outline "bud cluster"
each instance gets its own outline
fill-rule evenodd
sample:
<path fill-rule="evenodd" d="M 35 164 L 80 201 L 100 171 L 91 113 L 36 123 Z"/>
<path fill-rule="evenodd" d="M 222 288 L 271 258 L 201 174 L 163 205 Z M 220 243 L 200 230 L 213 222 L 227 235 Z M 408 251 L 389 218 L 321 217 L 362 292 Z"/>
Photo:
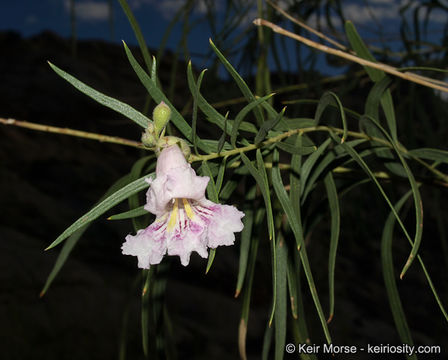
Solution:
<path fill-rule="evenodd" d="M 166 126 L 171 118 L 171 108 L 163 101 L 155 107 L 153 111 L 153 122 L 148 124 L 148 127 L 142 135 L 141 140 L 144 146 L 155 149 L 158 154 L 163 148 L 176 144 L 180 147 L 185 157 L 188 158 L 191 152 L 189 146 L 183 139 L 173 136 L 164 136 Z"/>

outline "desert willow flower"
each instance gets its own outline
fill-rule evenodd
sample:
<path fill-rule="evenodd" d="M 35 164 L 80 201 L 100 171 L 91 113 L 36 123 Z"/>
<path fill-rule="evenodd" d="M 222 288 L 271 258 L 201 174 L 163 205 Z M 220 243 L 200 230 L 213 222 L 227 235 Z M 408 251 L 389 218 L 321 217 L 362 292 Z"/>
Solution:
<path fill-rule="evenodd" d="M 222 245 L 233 245 L 235 238 L 234 232 L 240 232 L 243 228 L 242 218 L 244 214 L 233 206 L 217 204 L 206 199 L 205 192 L 210 177 L 197 176 L 195 172 L 187 162 L 181 150 L 176 144 L 162 150 L 157 161 L 155 180 L 147 179 L 150 186 L 147 196 L 146 210 L 156 215 L 155 221 L 145 229 L 139 230 L 135 236 L 128 235 L 122 247 L 123 254 L 138 256 L 138 267 L 146 269 L 153 265 L 160 263 L 165 254 L 179 256 L 183 266 L 189 265 L 190 255 L 194 251 L 204 258 L 208 258 L 208 248 L 215 248 Z"/>

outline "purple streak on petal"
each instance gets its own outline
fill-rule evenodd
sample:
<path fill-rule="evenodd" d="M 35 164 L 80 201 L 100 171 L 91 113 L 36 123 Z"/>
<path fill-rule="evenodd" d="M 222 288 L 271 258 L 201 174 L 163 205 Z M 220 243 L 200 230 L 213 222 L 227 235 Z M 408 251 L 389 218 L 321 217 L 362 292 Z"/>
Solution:
<path fill-rule="evenodd" d="M 138 256 L 138 267 L 141 268 L 148 269 L 150 265 L 159 264 L 166 252 L 166 221 L 156 221 L 144 230 L 139 230 L 135 236 L 131 235 L 126 236 L 126 240 L 122 247 L 122 253 L 126 255 Z"/>

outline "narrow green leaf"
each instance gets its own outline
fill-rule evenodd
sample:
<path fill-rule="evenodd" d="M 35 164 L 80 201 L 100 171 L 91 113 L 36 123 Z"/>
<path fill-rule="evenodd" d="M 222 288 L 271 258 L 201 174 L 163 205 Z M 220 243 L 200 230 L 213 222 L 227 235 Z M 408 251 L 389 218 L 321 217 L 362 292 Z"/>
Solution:
<path fill-rule="evenodd" d="M 398 141 L 397 134 L 397 127 L 394 108 L 393 100 L 390 89 L 387 89 L 383 95 L 381 99 L 381 104 L 385 115 L 389 130 L 394 141 Z"/>
<path fill-rule="evenodd" d="M 277 112 L 269 102 L 265 102 L 260 105 L 264 108 L 263 109 L 267 112 L 267 117 L 275 119 L 278 116 L 279 112 Z M 282 121 L 284 119 L 281 119 L 279 123 L 275 126 L 273 127 L 277 130 L 278 130 L 277 128 Z M 259 125 L 262 126 L 262 125 L 263 124 Z"/>
<path fill-rule="evenodd" d="M 156 57 L 158 62 L 160 62 L 167 46 L 168 41 L 172 33 L 174 28 L 179 24 L 181 16 L 185 13 L 185 8 L 189 5 L 187 1 L 183 6 L 179 6 L 177 10 L 173 16 L 172 14 L 169 24 L 164 27 L 164 33 L 160 42 L 159 43 Z"/>
<path fill-rule="evenodd" d="M 226 118 L 217 111 L 214 107 L 209 104 L 201 94 L 197 88 L 196 82 L 194 78 L 191 61 L 187 65 L 187 78 L 189 87 L 192 94 L 196 99 L 197 105 L 206 116 L 208 120 L 218 125 L 222 130 L 226 130 L 226 132 L 229 136 L 233 126 L 229 123 L 227 125 L 227 130 L 225 129 L 226 123 Z"/>
<path fill-rule="evenodd" d="M 310 155 L 304 162 L 302 167 L 301 168 L 301 179 L 302 183 L 301 190 L 301 195 L 303 194 L 307 180 L 317 161 L 326 149 L 331 142 L 331 138 L 329 138 L 323 142 L 317 149 L 317 150 Z"/>
<path fill-rule="evenodd" d="M 227 181 L 223 187 L 220 193 L 220 198 L 224 201 L 228 200 L 233 193 L 236 188 L 237 188 L 238 184 L 238 182 L 234 180 L 230 179 L 232 180 Z"/>
<path fill-rule="evenodd" d="M 193 111 L 192 118 L 193 146 L 196 154 L 198 154 L 197 145 L 197 135 L 196 131 L 197 121 L 197 108 L 198 106 L 197 101 L 198 95 L 204 75 L 206 70 L 203 70 L 199 75 L 196 87 L 196 93 L 194 94 Z"/>
<path fill-rule="evenodd" d="M 108 218 L 108 220 L 120 220 L 129 219 L 146 215 L 148 214 L 148 211 L 144 209 L 144 205 L 141 206 L 128 211 L 113 215 Z"/>
<path fill-rule="evenodd" d="M 293 129 L 298 129 L 302 128 L 313 127 L 315 123 L 314 119 L 308 118 L 282 118 L 281 120 L 275 128 L 276 130 L 281 131 L 287 131 Z"/>
<path fill-rule="evenodd" d="M 269 322 L 266 327 L 263 339 L 262 356 L 262 360 L 268 360 L 270 359 L 269 355 L 272 342 L 273 329 L 270 325 Z"/>
<path fill-rule="evenodd" d="M 241 158 L 246 167 L 247 168 L 259 187 L 263 197 L 268 216 L 268 226 L 269 236 L 271 240 L 273 237 L 273 221 L 272 208 L 269 189 L 269 184 L 266 183 L 267 179 L 267 175 L 263 171 L 265 168 L 263 163 L 262 169 L 257 169 L 251 162 L 244 153 L 241 153 Z M 257 157 L 262 155 L 258 155 L 259 149 L 257 151 Z"/>
<path fill-rule="evenodd" d="M 249 253 L 251 242 L 253 225 L 254 221 L 254 209 L 246 209 L 244 218 L 242 219 L 244 226 L 241 234 L 240 249 L 239 264 L 239 268 L 237 277 L 237 281 L 235 293 L 235 297 L 238 297 L 241 291 L 246 274 L 247 266 L 249 257 Z M 253 193 L 253 195 L 249 197 L 253 198 L 255 193 L 255 186 L 253 192 L 252 190 L 249 194 Z"/>
<path fill-rule="evenodd" d="M 154 173 L 143 176 L 136 180 L 125 186 L 111 195 L 94 207 L 88 212 L 77 220 L 70 226 L 52 243 L 45 249 L 48 250 L 54 247 L 63 241 L 77 230 L 80 228 L 96 219 L 108 210 L 130 196 L 148 187 L 149 185 L 146 179 L 154 177 Z"/>
<path fill-rule="evenodd" d="M 212 265 L 214 261 L 214 259 L 216 255 L 216 248 L 212 248 L 214 249 L 210 249 L 209 253 L 208 260 L 205 273 L 208 274 L 209 270 L 210 270 Z"/>
<path fill-rule="evenodd" d="M 149 71 L 152 65 L 151 61 L 151 57 L 147 47 L 146 42 L 142 33 L 140 27 L 129 6 L 126 0 L 118 0 L 127 18 L 130 23 L 137 40 L 144 59 L 144 61 Z"/>
<path fill-rule="evenodd" d="M 418 248 L 419 243 L 416 245 L 412 240 L 404 225 L 386 193 L 381 185 L 373 173 L 363 159 L 359 155 L 354 148 L 347 144 L 343 143 L 341 144 L 346 151 L 358 164 L 374 183 L 378 189 L 388 205 L 396 217 L 397 221 L 406 237 L 413 245 L 413 248 L 406 264 L 403 270 L 408 268 L 412 262 L 414 254 L 415 249 Z M 420 229 L 416 234 L 421 238 L 421 234 L 419 236 Z M 417 229 L 421 226 L 417 221 Z M 417 219 L 421 219 L 421 213 Z M 339 139 L 335 139 L 335 141 L 339 141 Z M 331 134 L 335 137 L 337 136 Z M 417 210 L 419 207 L 416 207 Z"/>
<path fill-rule="evenodd" d="M 279 143 L 275 143 L 275 146 L 281 150 L 282 150 L 289 153 L 297 155 L 307 155 L 313 153 L 317 150 L 317 146 L 309 146 L 297 147 L 293 145 L 287 143 L 281 142 L 277 142 Z"/>
<path fill-rule="evenodd" d="M 193 141 L 192 136 L 192 129 L 182 116 L 163 93 L 155 84 L 149 76 L 143 69 L 137 61 L 130 50 L 127 45 L 123 42 L 125 51 L 129 61 L 134 70 L 138 77 L 156 103 L 163 101 L 169 106 L 172 112 L 172 116 L 171 121 L 177 128 L 185 137 L 185 138 L 191 142 Z M 202 150 L 210 154 L 211 149 L 199 139 L 197 141 L 197 146 Z"/>
<path fill-rule="evenodd" d="M 142 340 L 142 344 L 143 350 L 145 357 L 149 357 L 149 353 L 150 325 L 150 313 L 149 309 L 150 305 L 150 292 L 151 280 L 153 276 L 155 266 L 150 268 L 152 269 L 146 270 L 142 270 L 144 280 L 142 289 L 141 298 L 141 320 Z"/>
<path fill-rule="evenodd" d="M 391 94 L 388 88 L 393 80 L 388 76 L 384 76 L 382 79 L 375 83 L 375 84 L 370 91 L 365 104 L 365 115 L 369 116 L 376 120 L 380 124 L 379 109 L 380 102 L 381 103 L 386 116 L 387 123 L 390 130 L 392 138 L 397 141 L 395 116 Z M 384 138 L 383 134 L 373 124 L 365 123 L 366 130 L 367 134 L 375 137 Z M 378 156 L 382 156 L 392 160 L 393 156 L 389 148 L 385 150 L 377 151 Z"/>
<path fill-rule="evenodd" d="M 372 62 L 376 62 L 376 60 L 371 54 L 367 47 L 358 33 L 355 27 L 352 22 L 346 20 L 345 25 L 345 31 L 348 39 L 353 49 L 359 57 L 368 60 Z M 371 79 L 375 82 L 379 81 L 384 76 L 384 72 L 380 70 L 372 68 L 368 66 L 364 66 L 364 68 L 368 74 Z"/>
<path fill-rule="evenodd" d="M 88 224 L 87 224 L 76 231 L 70 236 L 64 244 L 53 267 L 39 296 L 43 297 L 48 290 L 51 285 L 68 258 L 72 250 L 77 243 L 88 227 Z"/>
<path fill-rule="evenodd" d="M 259 243 L 259 236 L 255 236 L 252 240 L 248 233 L 248 240 L 250 243 L 250 248 L 248 252 L 249 259 L 248 260 L 247 271 L 245 277 L 245 286 L 243 292 L 243 299 L 241 317 L 238 336 L 238 345 L 241 359 L 247 359 L 246 350 L 246 337 L 249 318 L 251 296 L 257 256 Z M 256 229 L 261 223 L 264 217 L 264 208 L 256 209 L 256 213 L 254 220 L 254 229 Z M 249 191 L 255 195 L 255 187 Z M 237 297 L 239 293 L 238 289 L 234 296 Z M 252 212 L 252 216 L 255 210 L 251 209 L 249 213 Z M 247 212 L 246 215 L 243 219 L 243 222 L 247 216 Z M 242 269 L 240 266 L 240 273 Z M 240 264 L 241 266 L 241 259 Z"/>
<path fill-rule="evenodd" d="M 238 132 L 239 127 L 241 123 L 247 114 L 251 111 L 258 108 L 259 105 L 263 102 L 272 97 L 273 93 L 253 101 L 246 105 L 237 115 L 234 122 L 231 133 L 231 138 L 230 136 L 232 146 L 236 148 L 236 139 Z"/>
<path fill-rule="evenodd" d="M 216 54 L 227 70 L 233 78 L 240 89 L 243 95 L 249 103 L 255 101 L 256 99 L 252 93 L 247 85 L 239 74 L 225 57 L 219 50 L 215 45 L 211 39 L 208 40 L 213 50 Z M 263 114 L 259 108 L 255 108 L 254 112 L 258 123 L 260 126 L 263 122 Z"/>
<path fill-rule="evenodd" d="M 375 83 L 370 91 L 365 104 L 365 114 L 370 116 L 379 122 L 379 112 L 378 110 L 381 99 L 384 93 L 388 89 L 393 79 L 388 76 L 384 76 L 382 79 Z"/>
<path fill-rule="evenodd" d="M 302 168 L 302 158 L 301 154 L 294 154 L 291 159 L 290 182 L 290 191 L 289 196 L 295 215 L 296 213 L 297 218 L 301 218 L 300 197 L 301 192 L 301 188 L 303 184 L 301 176 Z M 297 134 L 295 141 L 295 146 L 301 148 L 303 143 L 303 136 Z"/>
<path fill-rule="evenodd" d="M 90 87 L 62 70 L 52 63 L 48 62 L 51 67 L 56 73 L 73 86 L 78 90 L 90 97 L 99 103 L 127 117 L 135 122 L 143 128 L 146 129 L 151 121 L 144 115 L 130 106 L 118 100 L 108 96 Z"/>
<path fill-rule="evenodd" d="M 330 211 L 331 219 L 331 225 L 330 246 L 328 267 L 329 283 L 329 316 L 327 322 L 329 323 L 332 319 L 334 315 L 334 290 L 335 268 L 336 259 L 340 230 L 340 213 L 338 197 L 336 186 L 331 172 L 328 172 L 324 179 L 325 188 L 326 188 Z"/>
<path fill-rule="evenodd" d="M 306 200 L 314 185 L 318 179 L 324 172 L 335 160 L 345 156 L 346 155 L 345 151 L 341 151 L 344 149 L 341 145 L 337 145 L 332 151 L 327 152 L 320 162 L 314 166 L 312 172 L 307 181 L 305 187 L 302 197 L 302 204 Z M 346 142 L 349 146 L 354 147 L 367 141 L 363 139 L 359 139 Z M 312 154 L 310 157 L 314 155 Z"/>
<path fill-rule="evenodd" d="M 290 301 L 291 313 L 294 319 L 297 319 L 298 317 L 297 300 L 298 302 L 298 291 L 297 287 L 298 281 L 296 275 L 296 271 L 294 267 L 294 264 L 291 258 L 288 258 L 287 277 L 288 285 L 288 289 L 290 296 Z"/>
<path fill-rule="evenodd" d="M 275 331 L 275 360 L 282 360 L 285 353 L 286 334 L 287 326 L 287 261 L 287 247 L 282 236 L 279 234 L 276 245 L 277 249 L 277 262 L 276 269 L 277 273 L 276 292 L 276 308 L 274 321 Z"/>
<path fill-rule="evenodd" d="M 258 131 L 257 127 L 252 123 L 245 121 L 241 121 L 241 122 L 239 125 L 239 130 L 256 134 Z M 227 119 L 228 123 L 232 125 L 232 129 L 233 128 L 234 120 Z"/>
<path fill-rule="evenodd" d="M 139 178 L 144 174 L 144 169 L 148 162 L 155 159 L 155 155 L 150 155 L 141 158 L 135 162 L 131 169 L 129 176 L 131 181 L 137 180 Z M 132 222 L 135 232 L 147 226 L 148 219 L 132 217 Z M 129 209 L 135 209 L 140 207 L 140 200 L 137 193 L 128 198 Z M 153 166 L 155 166 L 155 161 L 153 161 Z"/>
<path fill-rule="evenodd" d="M 448 314 L 437 292 L 430 276 L 422 259 L 420 255 L 417 255 L 417 258 L 421 266 L 428 283 L 435 299 L 446 321 L 448 322 Z M 411 246 L 413 245 L 411 241 Z"/>
<path fill-rule="evenodd" d="M 228 116 L 229 112 L 227 112 L 225 118 L 223 133 L 219 139 L 217 148 L 217 152 L 219 155 L 223 149 L 225 145 L 225 141 L 227 132 Z M 230 149 L 230 146 L 229 147 Z"/>
<path fill-rule="evenodd" d="M 423 207 L 420 193 L 419 188 L 416 181 L 414 176 L 406 161 L 400 151 L 397 144 L 379 123 L 373 119 L 367 116 L 366 118 L 374 123 L 383 134 L 386 138 L 392 145 L 406 173 L 408 179 L 410 183 L 413 195 L 415 211 L 416 227 L 413 246 L 411 252 L 405 265 L 404 266 L 400 275 L 400 278 L 402 278 L 412 263 L 416 256 L 420 245 L 423 231 Z"/>
<path fill-rule="evenodd" d="M 270 195 L 270 191 L 268 178 L 263 158 L 260 149 L 257 149 L 256 152 L 257 167 L 263 181 L 264 187 L 265 205 L 267 213 L 267 218 L 269 237 L 270 241 L 275 239 L 274 226 L 274 219 L 271 199 Z"/>
<path fill-rule="evenodd" d="M 402 305 L 399 294 L 394 274 L 394 270 L 392 252 L 393 230 L 394 230 L 395 218 L 394 214 L 391 212 L 386 221 L 383 231 L 381 245 L 381 252 L 383 275 L 390 306 L 396 327 L 402 342 L 411 346 L 414 344 Z M 401 208 L 412 193 L 412 191 L 410 191 L 400 199 L 395 206 L 396 213 L 400 212 Z M 416 355 L 407 358 L 417 359 Z"/>
<path fill-rule="evenodd" d="M 346 34 L 351 45 L 354 50 L 359 57 L 368 60 L 372 62 L 376 62 L 376 60 L 370 52 L 360 36 L 359 35 L 354 25 L 349 20 L 345 24 L 345 28 Z M 386 90 L 381 98 L 381 104 L 386 117 L 387 123 L 393 139 L 397 141 L 397 129 L 395 116 L 393 102 L 390 90 Z M 374 69 L 368 66 L 364 66 L 364 68 L 373 82 L 378 82 L 382 80 L 385 74 L 382 70 Z"/>
<path fill-rule="evenodd" d="M 267 211 L 267 218 L 268 228 L 271 245 L 272 270 L 273 286 L 273 301 L 271 314 L 269 320 L 269 324 L 273 322 L 276 306 L 276 278 L 277 274 L 276 269 L 276 248 L 274 234 L 274 223 L 268 182 L 263 159 L 259 148 L 257 150 L 257 157 L 258 169 L 254 167 L 244 153 L 241 153 L 241 157 L 246 167 L 254 178 L 259 187 L 264 199 L 266 211 Z"/>
<path fill-rule="evenodd" d="M 439 161 L 444 163 L 448 163 L 448 151 L 431 148 L 418 148 L 420 149 L 415 149 L 408 151 L 409 155 L 423 159 L 431 160 L 435 161 Z"/>
<path fill-rule="evenodd" d="M 218 195 L 219 196 L 223 182 L 225 172 L 226 168 L 227 160 L 227 156 L 225 156 L 222 161 L 219 167 L 216 183 L 216 188 Z"/>
<path fill-rule="evenodd" d="M 294 252 L 293 257 L 293 266 L 296 273 L 297 289 L 297 306 L 298 318 L 292 321 L 292 328 L 295 341 L 296 344 L 307 344 L 312 343 L 309 335 L 307 321 L 306 322 L 307 313 L 304 306 L 303 299 L 303 293 L 301 287 L 301 272 L 302 266 L 299 254 L 299 252 Z M 317 360 L 316 354 L 301 354 L 301 360 Z"/>
<path fill-rule="evenodd" d="M 89 224 L 87 224 L 80 228 L 72 234 L 64 244 L 47 279 L 43 288 L 40 294 L 40 297 L 44 296 L 59 272 L 65 263 L 72 250 L 87 228 L 88 228 Z M 100 200 L 100 202 L 114 192 L 129 183 L 129 175 L 125 175 L 114 183 L 106 192 Z"/>
<path fill-rule="evenodd" d="M 207 194 L 210 200 L 216 203 L 219 203 L 218 194 L 214 180 L 213 175 L 211 171 L 207 161 L 205 159 L 202 163 L 201 168 L 203 172 L 204 175 L 209 176 L 210 180 L 207 186 Z"/>
<path fill-rule="evenodd" d="M 343 128 L 343 135 L 341 141 L 342 143 L 346 140 L 348 132 L 345 113 L 344 108 L 338 97 L 335 93 L 331 92 L 325 92 L 319 101 L 316 111 L 315 116 L 315 127 L 319 124 L 321 117 L 326 108 L 331 105 L 336 107 L 340 115 Z"/>
<path fill-rule="evenodd" d="M 300 219 L 301 215 L 300 201 L 301 191 L 303 184 L 301 176 L 302 168 L 302 155 L 294 153 L 291 159 L 290 182 L 290 189 L 289 196 L 295 216 Z M 290 299 L 291 311 L 294 319 L 298 318 L 297 302 L 299 301 L 298 296 L 299 291 L 297 288 L 298 284 L 297 273 L 294 267 L 294 256 L 298 254 L 294 251 L 293 255 L 288 257 L 288 284 L 290 295 Z M 303 135 L 297 134 L 295 141 L 295 146 L 302 147 L 303 143 Z"/>
<path fill-rule="evenodd" d="M 288 219 L 290 225 L 295 237 L 300 257 L 308 283 L 310 290 L 325 336 L 328 343 L 332 342 L 328 327 L 316 289 L 308 258 L 306 249 L 304 246 L 303 231 L 300 218 L 296 216 L 294 209 L 285 189 L 281 177 L 279 167 L 273 167 L 272 172 L 272 183 L 277 197 Z M 279 156 L 278 151 L 274 149 L 274 163 L 278 162 Z"/>
<path fill-rule="evenodd" d="M 207 194 L 210 200 L 216 203 L 219 203 L 218 193 L 216 187 L 214 180 L 213 175 L 208 165 L 207 161 L 203 160 L 201 168 L 205 175 L 207 175 L 210 179 L 210 180 L 207 187 Z M 216 253 L 216 249 L 211 249 L 209 255 L 208 262 L 206 268 L 206 274 L 208 273 L 213 263 Z"/>
<path fill-rule="evenodd" d="M 266 121 L 265 122 L 261 124 L 260 128 L 254 139 L 254 144 L 258 144 L 263 141 L 271 129 L 275 128 L 280 122 L 282 120 L 286 107 L 284 107 L 280 113 L 276 114 L 272 120 Z"/>

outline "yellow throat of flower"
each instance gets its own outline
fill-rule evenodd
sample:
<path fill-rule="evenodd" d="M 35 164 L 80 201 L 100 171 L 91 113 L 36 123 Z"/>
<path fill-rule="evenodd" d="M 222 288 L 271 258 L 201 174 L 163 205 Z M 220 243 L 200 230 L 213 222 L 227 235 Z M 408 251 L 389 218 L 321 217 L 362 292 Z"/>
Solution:
<path fill-rule="evenodd" d="M 177 197 L 174 201 L 173 207 L 167 226 L 167 230 L 168 232 L 172 231 L 176 224 L 179 210 L 179 200 Z M 188 200 L 184 198 L 181 198 L 183 207 L 187 216 L 189 219 L 193 219 L 194 215 L 194 213 Z"/>

